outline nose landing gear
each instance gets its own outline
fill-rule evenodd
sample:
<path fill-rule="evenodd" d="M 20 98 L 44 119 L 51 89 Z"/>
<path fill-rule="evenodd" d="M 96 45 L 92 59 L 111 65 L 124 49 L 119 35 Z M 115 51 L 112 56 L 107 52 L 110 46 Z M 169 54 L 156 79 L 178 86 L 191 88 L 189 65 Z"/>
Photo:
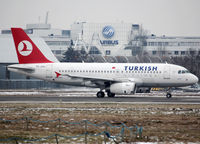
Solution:
<path fill-rule="evenodd" d="M 166 98 L 170 99 L 172 96 L 171 92 L 171 88 L 168 88 L 166 96 Z"/>
<path fill-rule="evenodd" d="M 166 96 L 168 99 L 172 97 L 172 94 L 169 92 L 167 92 Z"/>

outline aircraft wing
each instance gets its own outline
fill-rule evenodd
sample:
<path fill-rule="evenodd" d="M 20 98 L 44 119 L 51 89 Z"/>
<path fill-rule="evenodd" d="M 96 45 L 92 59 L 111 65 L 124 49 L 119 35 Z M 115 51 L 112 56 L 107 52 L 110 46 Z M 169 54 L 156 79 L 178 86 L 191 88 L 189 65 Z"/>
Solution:
<path fill-rule="evenodd" d="M 131 78 L 132 79 L 128 78 L 130 79 L 124 78 L 105 78 L 101 77 L 89 76 L 83 76 L 71 74 L 65 74 L 61 76 L 67 76 L 73 78 L 78 78 L 86 80 L 88 80 L 95 83 L 98 82 L 109 82 L 113 83 L 118 82 L 131 82 L 138 83 L 138 84 L 142 83 L 142 80 L 138 78 L 137 79 L 135 78 L 133 79 Z"/>
<path fill-rule="evenodd" d="M 27 67 L 24 67 L 20 66 L 22 67 L 18 66 L 14 66 L 10 65 L 12 66 L 7 66 L 8 69 L 12 69 L 21 70 L 27 72 L 31 72 L 35 71 L 35 69 L 30 67 L 31 68 Z"/>
<path fill-rule="evenodd" d="M 118 81 L 112 78 L 104 78 L 100 77 L 88 76 L 83 76 L 71 74 L 65 74 L 61 76 L 67 76 L 73 78 L 80 78 L 85 80 L 96 81 L 105 81 L 116 82 Z"/>

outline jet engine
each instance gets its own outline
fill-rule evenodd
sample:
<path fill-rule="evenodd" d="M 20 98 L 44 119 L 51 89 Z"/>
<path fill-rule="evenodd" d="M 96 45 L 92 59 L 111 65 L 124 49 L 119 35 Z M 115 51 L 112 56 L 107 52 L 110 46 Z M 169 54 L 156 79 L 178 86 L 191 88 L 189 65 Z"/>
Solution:
<path fill-rule="evenodd" d="M 131 82 L 124 82 L 120 83 L 115 83 L 110 85 L 110 91 L 111 93 L 120 94 L 130 94 L 135 92 L 135 83 Z"/>

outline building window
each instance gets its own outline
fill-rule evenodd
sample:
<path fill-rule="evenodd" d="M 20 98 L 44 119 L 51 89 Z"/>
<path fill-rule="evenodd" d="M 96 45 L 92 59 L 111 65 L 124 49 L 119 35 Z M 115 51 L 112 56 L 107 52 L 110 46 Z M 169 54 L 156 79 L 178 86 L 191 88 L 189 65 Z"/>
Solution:
<path fill-rule="evenodd" d="M 158 42 L 158 46 L 162 46 L 162 42 Z"/>
<path fill-rule="evenodd" d="M 185 51 L 181 51 L 181 55 L 185 55 L 186 52 Z"/>
<path fill-rule="evenodd" d="M 165 55 L 165 51 L 161 51 L 161 54 L 164 55 Z"/>
<path fill-rule="evenodd" d="M 52 50 L 53 54 L 56 54 L 56 50 Z"/>
<path fill-rule="evenodd" d="M 156 55 L 157 52 L 156 51 L 152 51 L 152 54 L 155 55 Z"/>
<path fill-rule="evenodd" d="M 61 50 L 56 50 L 56 54 L 61 54 Z"/>
<path fill-rule="evenodd" d="M 110 50 L 106 50 L 106 55 L 110 55 L 111 54 Z"/>
<path fill-rule="evenodd" d="M 101 54 L 101 53 L 97 47 L 95 46 L 91 46 L 91 48 L 89 52 L 89 54 Z"/>
<path fill-rule="evenodd" d="M 175 51 L 174 54 L 177 55 L 180 53 L 177 51 Z"/>
<path fill-rule="evenodd" d="M 70 41 L 46 41 L 46 44 L 50 46 L 65 46 L 70 45 Z"/>
<path fill-rule="evenodd" d="M 194 55 L 195 53 L 195 51 L 189 51 L 190 55 Z"/>
<path fill-rule="evenodd" d="M 63 36 L 67 36 L 70 37 L 71 33 L 71 31 L 69 30 L 62 30 L 62 34 Z"/>

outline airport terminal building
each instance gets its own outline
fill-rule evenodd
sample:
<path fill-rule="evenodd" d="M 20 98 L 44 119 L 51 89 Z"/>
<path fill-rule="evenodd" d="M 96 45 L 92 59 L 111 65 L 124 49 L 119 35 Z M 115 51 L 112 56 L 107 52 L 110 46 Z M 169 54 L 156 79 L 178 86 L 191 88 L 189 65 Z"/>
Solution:
<path fill-rule="evenodd" d="M 145 49 L 150 55 L 155 56 L 153 55 L 166 56 L 179 56 L 194 55 L 192 54 L 198 55 L 200 50 L 200 37 L 169 37 L 163 36 L 159 37 L 151 36 L 147 38 L 147 42 L 145 48 Z"/>
<path fill-rule="evenodd" d="M 72 24 L 71 31 L 71 39 L 74 41 L 84 43 L 86 49 L 92 54 L 99 54 L 103 56 L 134 56 L 138 54 L 138 51 L 142 53 L 147 53 L 151 56 L 182 56 L 186 55 L 190 53 L 199 54 L 200 46 L 200 37 L 178 37 L 160 36 L 158 37 L 152 34 L 148 34 L 141 26 L 137 24 L 125 23 L 87 23 L 84 22 L 80 23 L 76 23 Z"/>
<path fill-rule="evenodd" d="M 95 23 L 77 22 L 72 24 L 70 30 L 52 29 L 50 24 L 27 24 L 25 31 L 31 36 L 38 37 L 44 40 L 58 59 L 60 60 L 63 58 L 63 54 L 71 45 L 74 49 L 79 50 L 84 49 L 88 53 L 93 55 L 110 56 L 134 56 L 138 55 L 138 52 L 143 53 L 147 53 L 151 56 L 183 56 L 192 53 L 198 54 L 200 47 L 200 37 L 186 37 L 182 36 L 177 37 L 161 36 L 156 36 L 152 34 L 148 34 L 139 24 L 125 23 Z M 2 30 L 0 36 L 0 40 L 3 41 L 7 38 L 9 42 L 6 43 L 12 43 L 12 38 L 10 30 Z M 1 49 L 14 49 L 9 45 L 5 48 L 7 46 L 1 42 L 0 45 Z"/>
<path fill-rule="evenodd" d="M 126 45 L 128 44 L 131 38 L 130 35 L 132 31 L 134 25 L 133 25 L 129 23 L 73 23 L 71 29 L 71 39 L 76 42 L 80 41 L 84 42 L 86 46 L 86 50 L 91 54 L 99 54 L 105 56 L 120 56 L 118 55 L 128 56 L 132 55 L 130 50 L 125 49 Z"/>

